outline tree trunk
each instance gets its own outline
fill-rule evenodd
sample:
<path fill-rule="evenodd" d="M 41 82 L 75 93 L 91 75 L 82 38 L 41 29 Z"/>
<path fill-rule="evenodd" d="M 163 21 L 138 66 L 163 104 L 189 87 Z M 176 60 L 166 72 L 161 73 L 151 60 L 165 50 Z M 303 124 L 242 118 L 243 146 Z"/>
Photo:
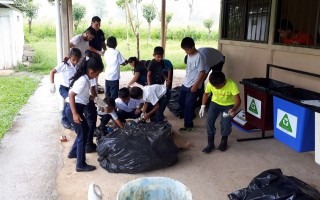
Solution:
<path fill-rule="evenodd" d="M 147 45 L 149 44 L 150 36 L 151 22 L 148 22 L 148 32 Z"/>
<path fill-rule="evenodd" d="M 32 19 L 29 19 L 28 22 L 29 34 L 31 34 L 32 30 Z"/>
<path fill-rule="evenodd" d="M 137 44 L 137 57 L 139 61 L 140 59 L 140 41 L 139 43 L 140 37 L 138 32 L 136 36 Z"/>
<path fill-rule="evenodd" d="M 126 34 L 127 48 L 130 53 L 129 35 L 128 24 L 128 17 L 126 9 L 126 6 L 125 8 L 125 12 L 126 26 Z"/>

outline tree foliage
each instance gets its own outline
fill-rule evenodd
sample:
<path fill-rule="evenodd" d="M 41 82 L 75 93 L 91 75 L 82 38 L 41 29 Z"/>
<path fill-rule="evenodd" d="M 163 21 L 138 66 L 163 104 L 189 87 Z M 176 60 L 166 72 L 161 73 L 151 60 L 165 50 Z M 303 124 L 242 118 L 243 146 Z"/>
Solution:
<path fill-rule="evenodd" d="M 118 6 L 119 7 L 125 10 L 126 16 L 126 22 L 129 22 L 131 28 L 134 35 L 135 35 L 137 44 L 137 54 L 138 60 L 140 57 L 140 35 L 139 30 L 140 22 L 139 24 L 138 4 L 142 1 L 140 0 L 135 0 L 135 2 L 136 16 L 133 15 L 131 9 L 130 5 L 133 0 L 117 0 L 116 3 Z M 127 42 L 128 40 L 128 33 L 127 35 Z M 126 24 L 127 26 L 127 23 Z M 129 44 L 128 45 L 129 47 Z"/>
<path fill-rule="evenodd" d="M 75 3 L 72 7 L 72 9 L 74 25 L 75 30 L 77 30 L 78 26 L 79 25 L 81 21 L 84 17 L 86 13 L 86 7 L 78 3 Z"/>
<path fill-rule="evenodd" d="M 149 43 L 150 35 L 151 23 L 156 17 L 157 10 L 155 6 L 154 5 L 150 3 L 151 4 L 144 4 L 142 7 L 143 16 L 146 20 L 148 23 L 148 35 L 147 44 Z"/>
<path fill-rule="evenodd" d="M 38 14 L 39 5 L 34 3 L 34 2 L 30 1 L 32 2 L 28 2 L 26 6 L 25 14 L 28 19 L 29 31 L 30 35 L 32 31 L 32 20 L 36 18 Z"/>
<path fill-rule="evenodd" d="M 204 27 L 205 26 L 208 30 L 208 40 L 211 32 L 211 29 L 214 23 L 214 20 L 211 18 L 203 20 Z"/>
<path fill-rule="evenodd" d="M 152 4 L 151 3 L 149 4 L 145 4 L 142 6 L 143 16 L 149 24 L 155 19 L 157 11 L 156 7 Z"/>

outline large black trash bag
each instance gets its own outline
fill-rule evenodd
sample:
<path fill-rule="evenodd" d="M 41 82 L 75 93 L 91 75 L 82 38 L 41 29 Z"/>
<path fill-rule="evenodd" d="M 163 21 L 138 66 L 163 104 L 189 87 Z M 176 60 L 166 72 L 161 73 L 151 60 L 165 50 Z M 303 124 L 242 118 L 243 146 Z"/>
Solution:
<path fill-rule="evenodd" d="M 100 138 L 97 143 L 97 152 L 99 156 L 98 160 L 101 166 L 109 172 L 116 173 L 139 173 L 156 169 L 168 167 L 176 163 L 178 150 L 174 143 L 171 131 L 171 126 L 168 122 L 158 123 L 159 124 L 151 123 L 139 123 L 128 126 L 122 129 L 115 130 L 107 135 Z"/>
<path fill-rule="evenodd" d="M 228 195 L 230 200 L 320 200 L 320 193 L 314 188 L 302 181 L 296 178 L 291 176 L 287 176 L 283 175 L 281 169 L 271 169 L 263 172 L 254 178 L 250 183 L 247 188 L 243 188 Z"/>
<path fill-rule="evenodd" d="M 179 118 L 183 118 L 181 108 L 180 110 L 179 100 L 179 96 L 181 87 L 179 85 L 178 87 L 172 88 L 171 91 L 171 97 L 167 105 L 168 109 L 177 117 Z"/>

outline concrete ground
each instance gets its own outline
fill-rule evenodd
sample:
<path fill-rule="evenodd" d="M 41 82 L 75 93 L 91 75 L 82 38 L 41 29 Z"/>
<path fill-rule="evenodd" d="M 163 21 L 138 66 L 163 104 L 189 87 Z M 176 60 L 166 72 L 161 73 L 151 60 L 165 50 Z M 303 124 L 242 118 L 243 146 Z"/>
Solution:
<path fill-rule="evenodd" d="M 241 142 L 237 142 L 238 138 L 252 137 L 259 136 L 261 132 L 251 133 L 245 133 L 234 127 L 229 140 L 229 149 L 225 152 L 215 151 L 210 154 L 205 154 L 200 151 L 206 144 L 206 138 L 205 119 L 196 118 L 194 122 L 196 130 L 190 133 L 180 134 L 177 130 L 182 127 L 183 121 L 175 117 L 167 109 L 165 115 L 173 127 L 173 131 L 181 137 L 193 143 L 194 147 L 179 153 L 179 161 L 172 167 L 139 174 L 119 174 L 109 173 L 99 166 L 96 153 L 87 154 L 87 163 L 97 166 L 97 170 L 86 173 L 76 173 L 75 168 L 75 160 L 66 157 L 75 137 L 75 132 L 63 129 L 60 123 L 60 117 L 57 93 L 53 95 L 49 93 L 48 77 L 44 77 L 39 87 L 19 113 L 9 131 L 0 143 L 0 179 L 2 183 L 0 190 L 0 199 L 73 199 L 77 200 L 86 199 L 88 187 L 91 182 L 98 184 L 102 190 L 103 199 L 115 200 L 117 193 L 124 184 L 131 180 L 142 177 L 160 176 L 173 178 L 185 184 L 190 190 L 195 200 L 206 200 L 210 199 L 219 200 L 228 199 L 227 194 L 247 186 L 253 177 L 265 170 L 275 168 L 281 168 L 284 174 L 296 177 L 320 190 L 320 166 L 314 162 L 314 152 L 304 153 L 298 153 L 275 139 L 271 139 Z M 180 85 L 185 74 L 184 70 L 174 70 L 175 85 Z M 132 72 L 121 73 L 121 85 L 125 86 L 132 76 Z M 67 135 L 69 141 L 61 144 L 58 137 L 62 134 Z M 98 82 L 103 85 L 104 77 L 102 73 Z M 216 142 L 217 147 L 221 137 L 217 133 Z M 216 125 L 219 129 L 219 121 Z M 244 92 L 241 86 L 240 91 Z M 272 131 L 266 134 L 271 135 Z"/>

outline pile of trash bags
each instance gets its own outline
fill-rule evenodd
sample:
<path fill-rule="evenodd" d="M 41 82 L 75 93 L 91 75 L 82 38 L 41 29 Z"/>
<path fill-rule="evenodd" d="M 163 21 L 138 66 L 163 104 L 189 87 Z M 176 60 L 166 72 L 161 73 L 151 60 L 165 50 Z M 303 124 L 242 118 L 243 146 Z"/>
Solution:
<path fill-rule="evenodd" d="M 250 183 L 247 188 L 243 188 L 228 195 L 230 200 L 320 200 L 320 194 L 317 190 L 306 183 L 296 178 L 291 176 L 287 176 L 283 175 L 281 169 L 271 169 L 263 172 L 254 178 Z"/>
<path fill-rule="evenodd" d="M 177 117 L 179 118 L 183 118 L 182 112 L 180 108 L 179 101 L 179 97 L 181 88 L 179 85 L 178 87 L 172 88 L 171 91 L 171 97 L 167 105 L 167 107 L 170 111 L 172 113 Z"/>
<path fill-rule="evenodd" d="M 130 125 L 126 125 L 123 129 L 117 129 L 110 133 L 100 138 L 97 142 L 97 152 L 99 157 L 98 160 L 101 167 L 112 173 L 128 173 L 130 174 L 139 173 L 156 169 L 163 168 L 173 165 L 177 162 L 177 157 L 178 149 L 174 143 L 171 129 L 172 129 L 171 125 L 167 121 L 162 123 L 131 123 Z"/>

